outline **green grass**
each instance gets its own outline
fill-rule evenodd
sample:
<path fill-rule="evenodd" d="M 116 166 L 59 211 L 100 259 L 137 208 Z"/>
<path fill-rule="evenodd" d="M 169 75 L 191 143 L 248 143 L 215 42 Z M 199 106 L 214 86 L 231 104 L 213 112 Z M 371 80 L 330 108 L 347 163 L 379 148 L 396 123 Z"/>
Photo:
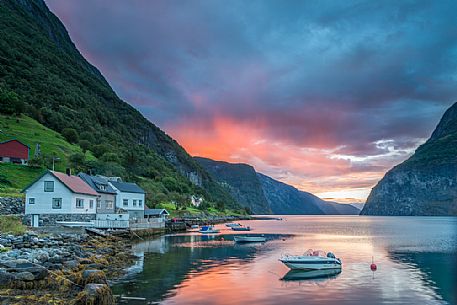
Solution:
<path fill-rule="evenodd" d="M 26 226 L 22 224 L 20 217 L 12 216 L 0 216 L 0 233 L 19 235 L 25 233 L 27 227 Z"/>
<path fill-rule="evenodd" d="M 41 154 L 45 156 L 55 156 L 61 160 L 55 163 L 55 170 L 60 171 L 64 171 L 68 163 L 68 159 L 70 155 L 78 152 L 82 152 L 81 148 L 77 145 L 68 143 L 60 134 L 44 126 L 35 120 L 27 116 L 23 115 L 18 117 L 12 116 L 0 115 L 0 142 L 12 139 L 17 139 L 30 147 L 30 159 L 34 156 L 37 144 L 40 145 Z M 90 152 L 86 152 L 86 160 L 94 160 L 95 158 Z"/>
<path fill-rule="evenodd" d="M 55 170 L 63 172 L 68 165 L 68 159 L 71 154 L 82 151 L 80 147 L 69 143 L 58 133 L 44 126 L 35 120 L 24 115 L 18 116 L 20 117 L 0 115 L 0 142 L 12 139 L 17 139 L 30 147 L 30 159 L 34 156 L 37 144 L 40 144 L 40 148 L 42 156 L 55 156 L 60 159 L 55 165 Z M 36 168 L 20 165 L 4 163 L 0 163 L 0 197 L 22 197 L 20 191 L 46 170 L 45 168 Z M 91 160 L 96 159 L 93 155 L 86 151 L 86 159 Z"/>

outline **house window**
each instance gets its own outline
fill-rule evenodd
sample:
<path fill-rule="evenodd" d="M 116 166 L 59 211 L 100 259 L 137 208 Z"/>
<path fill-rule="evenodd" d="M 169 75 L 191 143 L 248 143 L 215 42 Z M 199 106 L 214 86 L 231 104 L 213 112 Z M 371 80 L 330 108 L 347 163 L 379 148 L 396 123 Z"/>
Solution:
<path fill-rule="evenodd" d="M 52 208 L 55 209 L 61 209 L 62 207 L 62 198 L 53 198 L 52 201 Z"/>
<path fill-rule="evenodd" d="M 84 208 L 84 199 L 78 198 L 76 198 L 76 208 L 80 209 Z"/>
<path fill-rule="evenodd" d="M 97 199 L 97 209 L 100 209 L 101 207 L 101 200 L 99 199 Z"/>
<path fill-rule="evenodd" d="M 134 199 L 133 201 L 133 205 L 135 208 L 137 204 L 137 200 Z"/>
<path fill-rule="evenodd" d="M 29 198 L 29 204 L 35 204 L 35 198 Z"/>
<path fill-rule="evenodd" d="M 106 190 L 106 186 L 102 184 L 99 184 L 98 186 L 99 190 L 104 191 Z"/>
<path fill-rule="evenodd" d="M 113 209 L 113 201 L 109 200 L 107 200 L 105 201 L 106 207 L 106 209 Z"/>
<path fill-rule="evenodd" d="M 139 207 L 142 207 L 143 202 L 142 201 L 142 200 L 137 201 L 139 202 Z"/>
<path fill-rule="evenodd" d="M 128 206 L 128 199 L 123 199 L 123 206 Z"/>
<path fill-rule="evenodd" d="M 89 202 L 89 208 L 92 209 L 93 209 L 94 203 L 93 199 L 92 201 L 91 199 Z"/>
<path fill-rule="evenodd" d="M 54 192 L 54 181 L 44 181 L 44 192 Z"/>

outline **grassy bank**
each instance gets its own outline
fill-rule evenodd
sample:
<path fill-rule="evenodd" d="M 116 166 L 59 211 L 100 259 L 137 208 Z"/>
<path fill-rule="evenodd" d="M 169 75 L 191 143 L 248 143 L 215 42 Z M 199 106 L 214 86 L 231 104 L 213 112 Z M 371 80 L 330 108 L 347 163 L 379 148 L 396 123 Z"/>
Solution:
<path fill-rule="evenodd" d="M 8 234 L 19 235 L 25 233 L 25 232 L 27 228 L 26 226 L 22 224 L 20 217 L 12 216 L 0 216 L 0 233 L 4 234 Z"/>

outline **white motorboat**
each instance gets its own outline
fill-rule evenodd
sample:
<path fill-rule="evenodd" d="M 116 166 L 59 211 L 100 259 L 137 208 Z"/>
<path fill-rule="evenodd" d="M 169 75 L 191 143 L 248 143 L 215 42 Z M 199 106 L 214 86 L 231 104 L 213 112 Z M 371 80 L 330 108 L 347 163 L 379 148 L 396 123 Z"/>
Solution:
<path fill-rule="evenodd" d="M 238 243 L 256 242 L 265 242 L 266 240 L 267 239 L 263 236 L 234 236 L 234 241 Z"/>
<path fill-rule="evenodd" d="M 336 258 L 334 254 L 330 252 L 326 253 L 323 251 L 318 251 L 308 250 L 305 254 L 301 255 L 286 255 L 279 259 L 283 263 L 288 267 L 293 270 L 312 270 L 335 269 L 342 269 L 342 264 L 340 259 Z"/>
<path fill-rule="evenodd" d="M 219 229 L 215 229 L 214 226 L 202 226 L 200 230 L 199 231 L 200 233 L 205 234 L 215 234 L 220 232 L 220 230 Z"/>
<path fill-rule="evenodd" d="M 241 225 L 237 223 L 230 223 L 226 224 L 226 227 L 232 228 L 237 227 L 241 227 Z"/>

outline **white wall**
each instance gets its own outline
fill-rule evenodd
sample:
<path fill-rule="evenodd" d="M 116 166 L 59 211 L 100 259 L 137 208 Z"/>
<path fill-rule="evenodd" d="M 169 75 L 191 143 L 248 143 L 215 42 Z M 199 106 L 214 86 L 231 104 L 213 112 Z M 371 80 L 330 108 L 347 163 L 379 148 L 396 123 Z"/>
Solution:
<path fill-rule="evenodd" d="M 36 182 L 28 189 L 25 191 L 26 197 L 25 214 L 96 214 L 96 200 L 97 196 L 81 194 L 76 194 L 72 192 L 63 184 L 59 180 L 49 173 L 47 173 Z M 44 192 L 44 181 L 54 181 L 54 192 Z M 53 209 L 52 206 L 53 198 L 62 198 L 62 209 Z M 76 198 L 84 199 L 84 207 L 81 209 L 76 207 Z M 35 204 L 29 204 L 29 198 L 35 198 Z M 93 207 L 90 209 L 90 200 L 93 200 Z"/>
<path fill-rule="evenodd" d="M 116 206 L 117 208 L 121 208 L 127 210 L 144 210 L 145 200 L 145 194 L 137 193 L 127 193 L 121 192 L 117 190 L 116 202 Z M 128 206 L 123 206 L 123 202 L 124 198 L 128 200 Z M 133 206 L 133 200 L 136 200 L 137 202 L 136 206 Z M 139 204 L 139 200 L 142 200 L 142 204 L 140 207 Z"/>

